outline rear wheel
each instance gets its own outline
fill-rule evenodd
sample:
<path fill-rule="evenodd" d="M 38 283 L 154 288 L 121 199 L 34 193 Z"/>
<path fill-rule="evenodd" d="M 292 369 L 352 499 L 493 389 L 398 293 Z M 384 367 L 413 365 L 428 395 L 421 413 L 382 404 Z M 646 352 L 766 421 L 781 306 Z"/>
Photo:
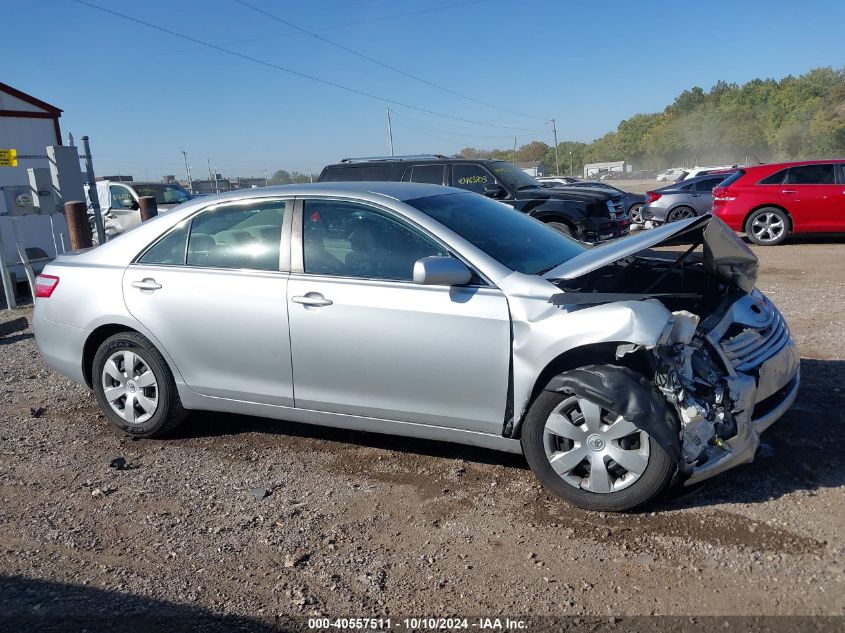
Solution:
<path fill-rule="evenodd" d="M 567 225 L 563 223 L 557 222 L 548 222 L 547 225 L 561 233 L 570 237 L 574 237 L 572 229 Z"/>
<path fill-rule="evenodd" d="M 633 204 L 629 211 L 629 218 L 631 223 L 640 225 L 644 223 L 644 219 L 642 213 L 643 204 Z"/>
<path fill-rule="evenodd" d="M 775 207 L 766 207 L 754 211 L 748 218 L 745 225 L 745 231 L 749 239 L 757 245 L 776 245 L 781 243 L 788 237 L 790 226 L 789 219 L 784 211 Z"/>
<path fill-rule="evenodd" d="M 112 424 L 121 430 L 133 436 L 150 437 L 163 434 L 173 429 L 185 419 L 187 412 L 182 406 L 172 373 L 158 350 L 143 336 L 135 332 L 122 332 L 111 337 L 102 343 L 94 357 L 92 372 L 93 387 L 98 404 Z"/>
<path fill-rule="evenodd" d="M 675 469 L 672 460 L 649 434 L 621 416 L 611 412 L 589 398 L 555 392 L 543 392 L 529 409 L 522 435 L 523 449 L 527 460 L 538 479 L 554 494 L 574 505 L 590 510 L 623 511 L 645 504 L 665 490 L 671 482 Z"/>
<path fill-rule="evenodd" d="M 667 217 L 667 222 L 672 222 L 692 218 L 697 216 L 697 212 L 691 207 L 687 206 L 679 206 L 672 210 Z"/>

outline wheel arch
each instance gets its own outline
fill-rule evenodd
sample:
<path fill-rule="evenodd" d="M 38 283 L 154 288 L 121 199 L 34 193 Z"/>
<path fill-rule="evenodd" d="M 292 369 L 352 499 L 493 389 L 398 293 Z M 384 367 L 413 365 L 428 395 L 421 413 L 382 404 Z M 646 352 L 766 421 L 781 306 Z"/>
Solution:
<path fill-rule="evenodd" d="M 83 374 L 88 388 L 93 388 L 93 361 L 97 351 L 105 340 L 114 335 L 123 332 L 132 332 L 144 336 L 143 333 L 124 324 L 114 323 L 109 323 L 97 327 L 90 333 L 83 346 L 82 365 Z"/>
<path fill-rule="evenodd" d="M 537 376 L 528 399 L 513 427 L 511 437 L 518 440 L 521 436 L 522 426 L 529 410 L 536 399 L 556 377 L 565 372 L 588 365 L 603 364 L 610 364 L 628 368 L 638 372 L 650 378 L 654 376 L 655 368 L 651 355 L 643 348 L 624 355 L 620 359 L 616 356 L 619 346 L 630 344 L 625 341 L 603 341 L 583 345 L 565 351 L 551 360 Z"/>

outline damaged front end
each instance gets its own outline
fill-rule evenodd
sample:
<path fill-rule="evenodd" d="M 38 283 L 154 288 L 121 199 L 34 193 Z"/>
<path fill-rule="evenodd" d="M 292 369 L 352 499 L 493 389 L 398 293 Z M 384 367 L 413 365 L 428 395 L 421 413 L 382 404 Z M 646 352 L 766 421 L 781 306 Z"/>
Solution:
<path fill-rule="evenodd" d="M 660 336 L 649 344 L 619 344 L 616 355 L 621 364 L 629 353 L 646 354 L 653 369 L 653 384 L 676 413 L 679 423 L 680 452 L 673 455 L 685 484 L 690 485 L 753 459 L 759 444 L 759 434 L 785 413 L 797 395 L 799 380 L 799 357 L 783 317 L 768 299 L 754 288 L 758 261 L 751 251 L 721 222 L 706 216 L 687 223 L 666 233 L 675 245 L 682 236 L 693 246 L 681 254 L 652 252 L 634 257 L 632 253 L 615 260 L 609 255 L 593 254 L 594 265 L 551 272 L 557 276 L 554 282 L 563 292 L 550 301 L 573 312 L 616 301 L 660 302 L 672 313 Z M 690 257 L 699 245 L 704 253 L 697 258 Z M 666 245 L 651 235 L 651 246 Z"/>
<path fill-rule="evenodd" d="M 760 294 L 755 292 L 732 303 L 721 318 L 699 321 L 698 316 L 684 311 L 673 312 L 673 326 L 664 342 L 652 348 L 655 364 L 654 384 L 676 411 L 680 420 L 681 456 L 678 464 L 688 486 L 735 466 L 752 460 L 759 445 L 759 435 L 789 408 L 797 395 L 799 379 L 798 370 L 799 359 L 794 344 L 778 311 Z"/>

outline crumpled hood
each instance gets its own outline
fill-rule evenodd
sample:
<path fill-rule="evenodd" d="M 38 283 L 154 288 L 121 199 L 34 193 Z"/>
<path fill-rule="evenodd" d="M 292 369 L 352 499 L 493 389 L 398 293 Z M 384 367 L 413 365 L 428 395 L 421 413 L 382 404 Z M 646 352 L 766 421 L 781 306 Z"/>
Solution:
<path fill-rule="evenodd" d="M 758 259 L 747 245 L 720 219 L 708 214 L 700 217 L 665 224 L 657 228 L 639 232 L 635 235 L 601 244 L 587 250 L 545 274 L 544 278 L 548 280 L 563 279 L 573 279 L 649 248 L 663 246 L 703 242 L 703 264 L 706 269 L 724 280 L 734 284 L 745 292 L 750 293 L 755 286 L 758 272 Z"/>

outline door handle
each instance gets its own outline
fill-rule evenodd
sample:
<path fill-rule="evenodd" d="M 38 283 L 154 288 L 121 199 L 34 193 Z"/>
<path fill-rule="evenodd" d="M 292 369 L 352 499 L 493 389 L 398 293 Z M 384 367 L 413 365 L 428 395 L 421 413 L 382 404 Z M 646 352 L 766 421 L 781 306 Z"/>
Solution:
<path fill-rule="evenodd" d="M 147 290 L 152 291 L 157 290 L 162 288 L 162 285 L 157 283 L 154 279 L 150 278 L 146 278 L 140 281 L 135 281 L 131 283 L 132 287 L 142 290 Z"/>
<path fill-rule="evenodd" d="M 786 189 L 782 190 L 783 195 L 784 194 L 794 194 L 799 193 L 795 190 L 789 190 Z"/>
<path fill-rule="evenodd" d="M 318 293 L 309 293 L 304 296 L 293 296 L 291 299 L 293 302 L 307 306 L 320 307 L 329 306 L 334 303 L 330 300 L 325 298 Z"/>

